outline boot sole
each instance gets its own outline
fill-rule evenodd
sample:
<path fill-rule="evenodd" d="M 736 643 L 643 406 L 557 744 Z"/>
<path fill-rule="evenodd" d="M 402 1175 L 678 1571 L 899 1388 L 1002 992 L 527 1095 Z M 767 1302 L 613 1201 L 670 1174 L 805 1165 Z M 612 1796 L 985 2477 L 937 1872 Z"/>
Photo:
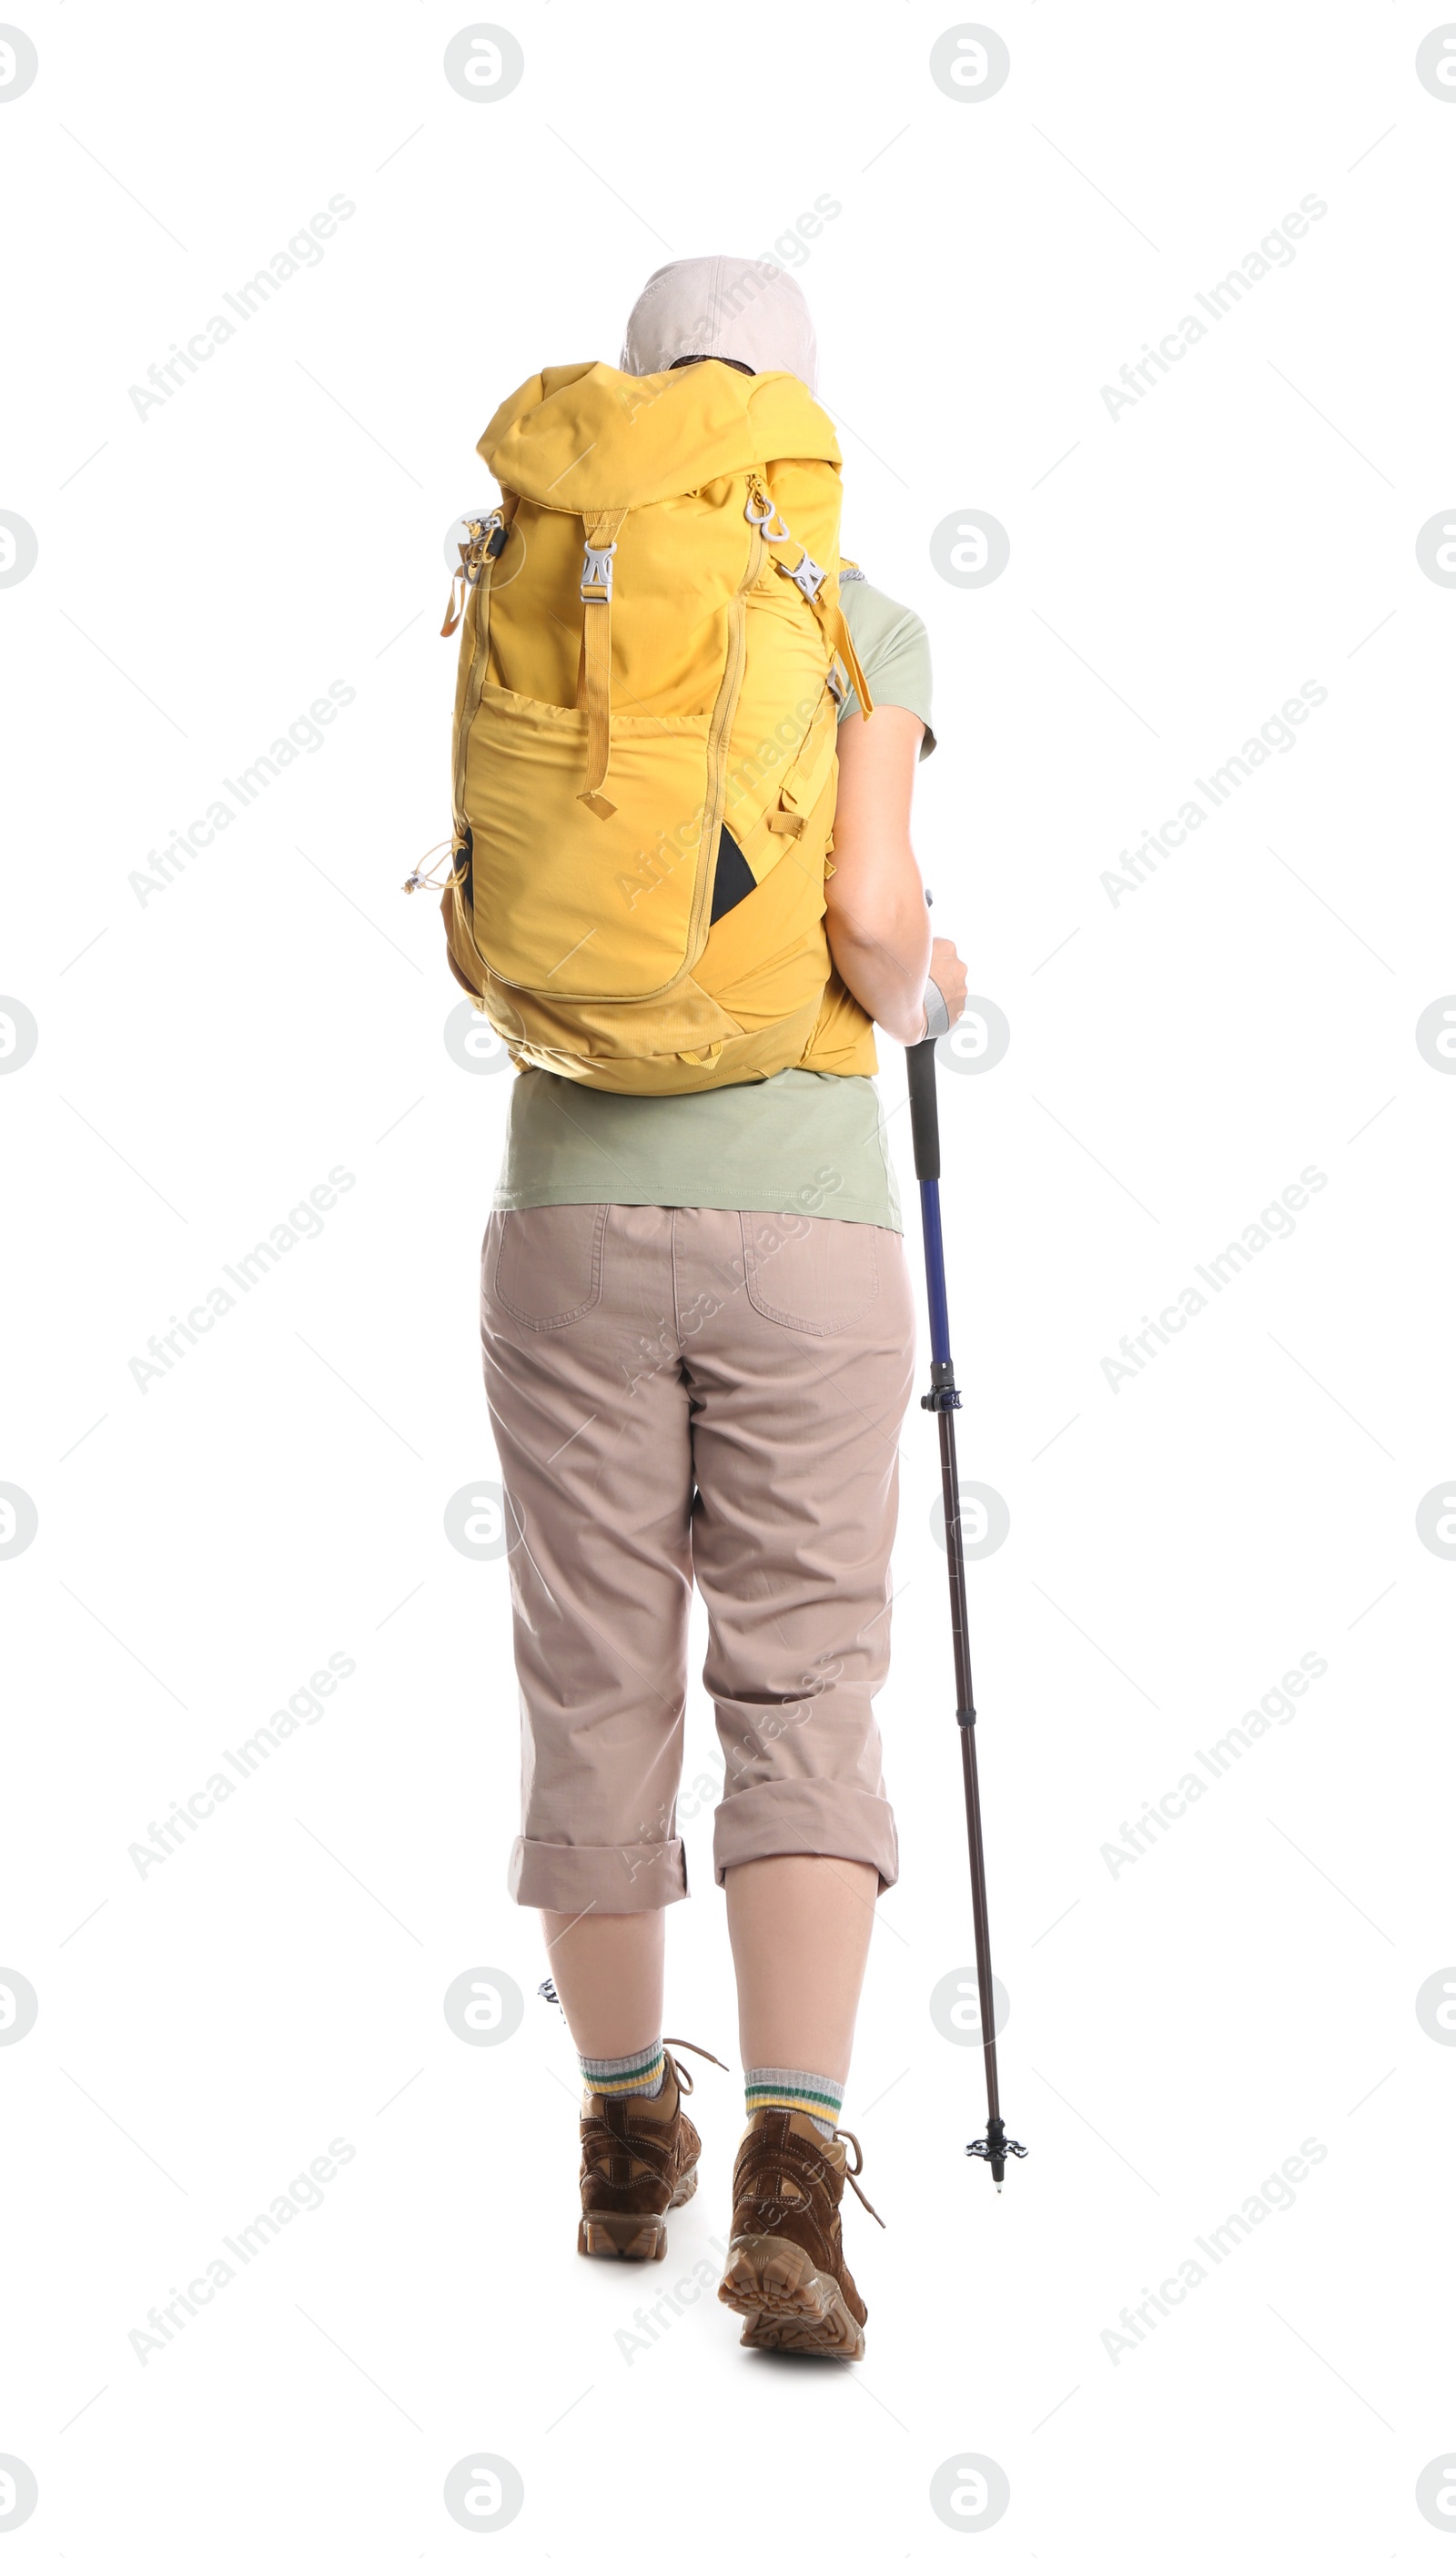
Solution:
<path fill-rule="evenodd" d="M 817 2269 L 805 2252 L 794 2242 L 776 2236 L 756 2236 L 733 2241 L 718 2299 L 745 2317 L 740 2344 L 762 2349 L 860 2359 L 865 2351 L 863 2326 L 852 2314 L 834 2277 Z"/>
<path fill-rule="evenodd" d="M 579 2254 L 637 2261 L 661 2259 L 666 2253 L 667 2235 L 664 2215 L 610 2212 L 596 2212 L 583 2216 L 579 2223 L 577 2249 Z M 691 2198 L 697 2187 L 697 2169 L 695 2163 L 681 2178 L 669 2201 L 668 2209 L 678 2207 Z"/>

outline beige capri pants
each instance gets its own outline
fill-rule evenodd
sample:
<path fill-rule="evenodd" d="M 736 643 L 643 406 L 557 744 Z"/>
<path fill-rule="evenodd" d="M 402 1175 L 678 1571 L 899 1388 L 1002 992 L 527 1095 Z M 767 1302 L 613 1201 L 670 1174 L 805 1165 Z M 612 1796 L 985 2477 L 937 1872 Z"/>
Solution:
<path fill-rule="evenodd" d="M 826 1854 L 875 1865 L 883 1890 L 897 1879 L 897 1842 L 872 1702 L 887 1672 L 899 1435 L 911 1388 L 914 1319 L 902 1236 L 884 1227 L 794 1214 L 614 1205 L 559 1205 L 493 1213 L 483 1248 L 482 1327 L 485 1374 L 505 1490 L 522 1730 L 522 1812 L 509 1882 L 517 1903 L 559 1911 L 620 1913 L 663 1907 L 688 1891 L 674 1811 L 681 1770 L 690 1589 L 695 1578 L 710 1622 L 704 1672 L 727 1770 L 713 1837 L 716 1881 L 733 1865 L 779 1854 Z"/>

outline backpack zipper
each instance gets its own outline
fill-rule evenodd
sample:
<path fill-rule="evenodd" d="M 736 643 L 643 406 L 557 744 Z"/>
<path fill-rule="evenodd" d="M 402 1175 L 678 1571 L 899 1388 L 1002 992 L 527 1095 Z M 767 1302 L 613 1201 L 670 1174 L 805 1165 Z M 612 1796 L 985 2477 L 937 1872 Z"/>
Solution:
<path fill-rule="evenodd" d="M 728 746 L 742 684 L 746 651 L 746 600 L 761 571 L 764 555 L 763 523 L 766 519 L 753 511 L 753 496 L 766 497 L 761 485 L 749 475 L 750 500 L 744 511 L 752 529 L 748 565 L 729 606 L 728 642 L 724 671 L 710 724 L 708 764 L 709 793 L 704 815 L 704 837 L 709 848 L 708 859 L 701 863 L 688 929 L 687 956 L 675 984 L 696 962 L 707 939 L 698 940 L 703 915 L 708 906 L 726 800 Z"/>

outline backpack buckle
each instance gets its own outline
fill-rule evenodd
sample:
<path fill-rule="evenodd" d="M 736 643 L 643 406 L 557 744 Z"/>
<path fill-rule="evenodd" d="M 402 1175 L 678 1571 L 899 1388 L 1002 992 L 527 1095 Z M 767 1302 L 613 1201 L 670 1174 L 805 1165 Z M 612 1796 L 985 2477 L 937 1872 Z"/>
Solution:
<path fill-rule="evenodd" d="M 766 542 L 775 545 L 791 542 L 796 538 L 771 496 L 756 483 L 751 481 L 745 512 L 748 521 L 759 531 Z M 776 563 L 792 580 L 810 605 L 815 602 L 826 573 L 811 557 L 801 543 L 801 557 L 797 568 L 790 570 L 782 558 Z M 755 502 L 762 498 L 762 512 Z"/>
<path fill-rule="evenodd" d="M 800 562 L 796 568 L 790 570 L 784 562 L 779 563 L 784 572 L 810 604 L 814 602 L 825 577 L 825 572 L 804 549 Z"/>
<path fill-rule="evenodd" d="M 613 560 L 617 545 L 615 541 L 603 547 L 595 547 L 588 541 L 586 545 L 580 592 L 582 602 L 601 600 L 610 604 L 613 596 Z"/>

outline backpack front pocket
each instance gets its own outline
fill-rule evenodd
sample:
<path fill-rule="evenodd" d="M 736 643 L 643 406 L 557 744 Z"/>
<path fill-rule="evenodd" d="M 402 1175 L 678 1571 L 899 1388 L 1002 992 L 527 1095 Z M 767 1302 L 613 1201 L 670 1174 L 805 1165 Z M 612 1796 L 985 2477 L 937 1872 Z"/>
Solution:
<path fill-rule="evenodd" d="M 610 782 L 614 812 L 604 820 L 579 798 L 587 754 L 587 714 L 486 684 L 471 729 L 466 750 L 464 803 L 473 836 L 473 929 L 479 954 L 493 974 L 509 984 L 553 1000 L 633 1001 L 667 991 L 695 960 L 706 932 L 706 837 L 711 816 L 711 714 L 612 717 Z"/>

